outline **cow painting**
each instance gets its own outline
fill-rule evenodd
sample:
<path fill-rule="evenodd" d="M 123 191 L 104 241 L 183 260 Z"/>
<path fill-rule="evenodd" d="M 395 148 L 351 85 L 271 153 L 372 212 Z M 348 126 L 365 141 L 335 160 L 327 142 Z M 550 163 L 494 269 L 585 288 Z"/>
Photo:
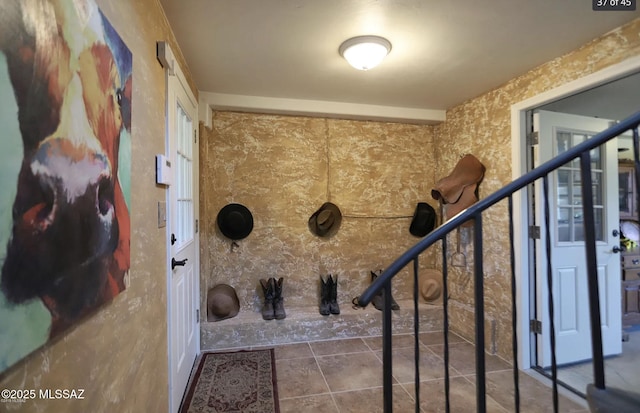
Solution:
<path fill-rule="evenodd" d="M 0 371 L 59 334 L 125 289 L 125 277 L 130 267 L 130 230 L 129 207 L 132 55 L 92 0 L 7 0 L 0 7 L 0 182 L 2 189 L 0 196 Z"/>

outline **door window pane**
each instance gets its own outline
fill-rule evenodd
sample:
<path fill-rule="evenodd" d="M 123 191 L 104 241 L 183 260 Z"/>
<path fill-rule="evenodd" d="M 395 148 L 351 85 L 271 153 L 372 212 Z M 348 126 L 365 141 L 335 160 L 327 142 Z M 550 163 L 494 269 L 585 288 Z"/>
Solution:
<path fill-rule="evenodd" d="M 576 159 L 558 169 L 554 174 L 555 178 L 554 182 L 556 198 L 556 235 L 557 242 L 584 242 L 583 213 L 580 160 Z M 604 194 L 603 179 L 604 169 L 602 148 L 596 148 L 590 151 L 592 174 L 591 172 L 595 222 L 595 230 L 596 240 L 604 241 Z M 555 156 L 566 151 L 590 138 L 590 135 L 563 130 L 556 130 Z"/>
<path fill-rule="evenodd" d="M 558 205 L 570 205 L 570 183 L 571 171 L 567 170 L 559 169 L 557 175 L 557 187 Z"/>
<path fill-rule="evenodd" d="M 193 177 L 193 172 L 192 121 L 179 104 L 176 107 L 176 131 L 177 135 L 175 189 L 177 197 L 176 238 L 178 247 L 193 240 L 194 236 L 194 203 L 192 191 Z"/>

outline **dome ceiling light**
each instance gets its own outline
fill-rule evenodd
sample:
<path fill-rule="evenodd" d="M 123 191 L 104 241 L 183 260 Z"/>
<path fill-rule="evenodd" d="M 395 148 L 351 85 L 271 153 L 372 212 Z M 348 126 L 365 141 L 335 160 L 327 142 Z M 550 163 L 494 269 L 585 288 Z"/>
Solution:
<path fill-rule="evenodd" d="M 340 55 L 344 57 L 350 65 L 359 70 L 369 70 L 379 65 L 391 50 L 391 44 L 387 39 L 377 36 L 359 36 L 348 39 L 340 45 L 339 50 Z"/>

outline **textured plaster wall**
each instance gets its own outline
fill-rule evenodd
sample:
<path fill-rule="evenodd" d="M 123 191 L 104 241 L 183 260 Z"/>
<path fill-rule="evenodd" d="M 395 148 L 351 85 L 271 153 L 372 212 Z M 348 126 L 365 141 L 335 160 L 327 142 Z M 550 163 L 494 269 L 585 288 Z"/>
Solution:
<path fill-rule="evenodd" d="M 444 176 L 452 169 L 461 153 L 474 153 L 485 165 L 488 171 L 480 188 L 480 197 L 494 192 L 511 181 L 511 129 L 510 109 L 511 105 L 640 54 L 640 18 L 600 37 L 573 52 L 557 58 L 514 79 L 496 89 L 448 110 L 446 116 L 446 122 L 435 127 L 435 157 L 438 161 L 436 165 L 436 176 Z M 510 266 L 508 252 L 508 218 L 506 202 L 494 207 L 483 216 L 484 225 L 483 242 L 484 246 L 485 304 L 488 315 L 487 336 L 497 336 L 497 352 L 510 358 L 511 340 Z M 472 339 L 473 315 L 470 310 L 473 302 L 473 284 L 466 270 L 452 267 L 453 295 L 452 326 Z M 468 240 L 472 232 L 463 233 L 463 250 L 467 251 L 468 262 L 472 264 L 472 244 Z"/>
<path fill-rule="evenodd" d="M 434 143 L 432 126 L 224 112 L 214 112 L 212 130 L 202 129 L 200 143 L 201 201 L 201 295 L 204 315 L 207 289 L 218 283 L 228 283 L 236 288 L 241 302 L 241 311 L 254 312 L 259 319 L 260 302 L 259 278 L 284 277 L 285 306 L 290 313 L 302 308 L 318 308 L 319 276 L 330 273 L 339 275 L 339 304 L 344 307 L 369 284 L 369 271 L 383 268 L 419 239 L 408 232 L 417 201 L 434 203 L 429 194 L 434 182 Z M 217 230 L 216 217 L 222 206 L 232 202 L 242 203 L 250 209 L 254 218 L 254 231 L 235 247 Z M 344 217 L 338 234 L 326 239 L 317 237 L 308 230 L 308 218 L 327 200 L 338 205 Z M 411 297 L 412 276 L 406 270 L 393 282 L 394 294 L 398 299 Z M 434 259 L 429 254 L 421 262 L 424 268 L 433 266 Z"/>
<path fill-rule="evenodd" d="M 23 403 L 0 403 L 0 411 L 48 412 L 168 412 L 168 371 L 166 305 L 165 229 L 157 228 L 156 203 L 165 199 L 165 190 L 155 185 L 154 155 L 164 153 L 165 95 L 164 73 L 155 56 L 157 40 L 169 40 L 178 59 L 183 60 L 161 8 L 157 0 L 119 1 L 99 0 L 97 3 L 133 53 L 132 141 L 131 192 L 131 266 L 127 289 L 94 315 L 89 317 L 58 341 L 35 352 L 0 377 L 0 389 L 84 389 L 84 400 L 36 400 Z M 182 65 L 189 78 L 188 70 Z"/>

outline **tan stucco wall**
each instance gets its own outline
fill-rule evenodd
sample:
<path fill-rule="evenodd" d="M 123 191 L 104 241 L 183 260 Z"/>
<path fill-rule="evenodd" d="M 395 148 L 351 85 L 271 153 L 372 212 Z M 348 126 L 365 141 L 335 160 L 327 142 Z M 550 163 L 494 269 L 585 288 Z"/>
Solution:
<path fill-rule="evenodd" d="M 487 171 L 480 190 L 481 197 L 494 192 L 512 180 L 511 157 L 511 105 L 532 97 L 640 54 L 640 18 L 600 37 L 569 54 L 559 57 L 512 80 L 496 89 L 448 110 L 446 116 L 446 122 L 435 127 L 436 153 L 436 175 L 441 176 L 452 168 L 460 154 L 473 153 L 486 165 Z M 484 216 L 484 266 L 486 298 L 485 302 L 488 318 L 496 321 L 497 351 L 510 358 L 511 338 L 510 268 L 508 250 L 508 223 L 507 204 L 503 202 L 495 207 Z M 452 313 L 452 325 L 459 331 L 466 331 L 468 337 L 472 338 L 473 319 L 467 310 L 473 301 L 473 282 L 464 282 L 470 278 L 456 268 L 452 268 L 452 276 L 455 286 L 452 290 L 454 305 Z M 468 246 L 469 257 L 474 249 Z"/>
<path fill-rule="evenodd" d="M 94 315 L 86 319 L 56 342 L 36 351 L 7 371 L 0 380 L 0 389 L 84 389 L 84 400 L 38 400 L 21 403 L 0 403 L 0 411 L 52 412 L 168 412 L 168 377 L 165 245 L 165 230 L 157 227 L 157 202 L 165 200 L 165 190 L 155 185 L 154 155 L 164 152 L 165 79 L 163 70 L 156 58 L 156 41 L 169 39 L 179 60 L 184 61 L 174 40 L 161 8 L 157 0 L 119 1 L 98 0 L 98 4 L 133 53 L 131 204 L 131 267 L 128 288 Z"/>
<path fill-rule="evenodd" d="M 207 290 L 218 282 L 235 286 L 241 301 L 242 311 L 259 311 L 261 295 L 258 291 L 260 278 L 285 277 L 285 307 L 295 312 L 294 307 L 318 308 L 319 275 L 335 274 L 339 276 L 339 302 L 344 307 L 369 284 L 370 271 L 381 269 L 418 240 L 408 232 L 417 201 L 433 202 L 428 195 L 434 181 L 433 126 L 222 112 L 214 112 L 212 129 L 201 132 L 201 295 L 204 303 Z M 239 247 L 232 250 L 230 241 L 219 232 L 215 221 L 219 210 L 229 202 L 242 203 L 251 210 L 254 218 L 254 230 L 248 237 L 237 242 Z M 328 239 L 316 237 L 308 228 L 309 217 L 326 201 L 336 203 L 343 214 L 342 224 L 338 233 Z M 397 299 L 411 298 L 410 275 L 407 270 L 393 284 Z M 421 264 L 428 268 L 434 259 L 423 259 Z"/>

